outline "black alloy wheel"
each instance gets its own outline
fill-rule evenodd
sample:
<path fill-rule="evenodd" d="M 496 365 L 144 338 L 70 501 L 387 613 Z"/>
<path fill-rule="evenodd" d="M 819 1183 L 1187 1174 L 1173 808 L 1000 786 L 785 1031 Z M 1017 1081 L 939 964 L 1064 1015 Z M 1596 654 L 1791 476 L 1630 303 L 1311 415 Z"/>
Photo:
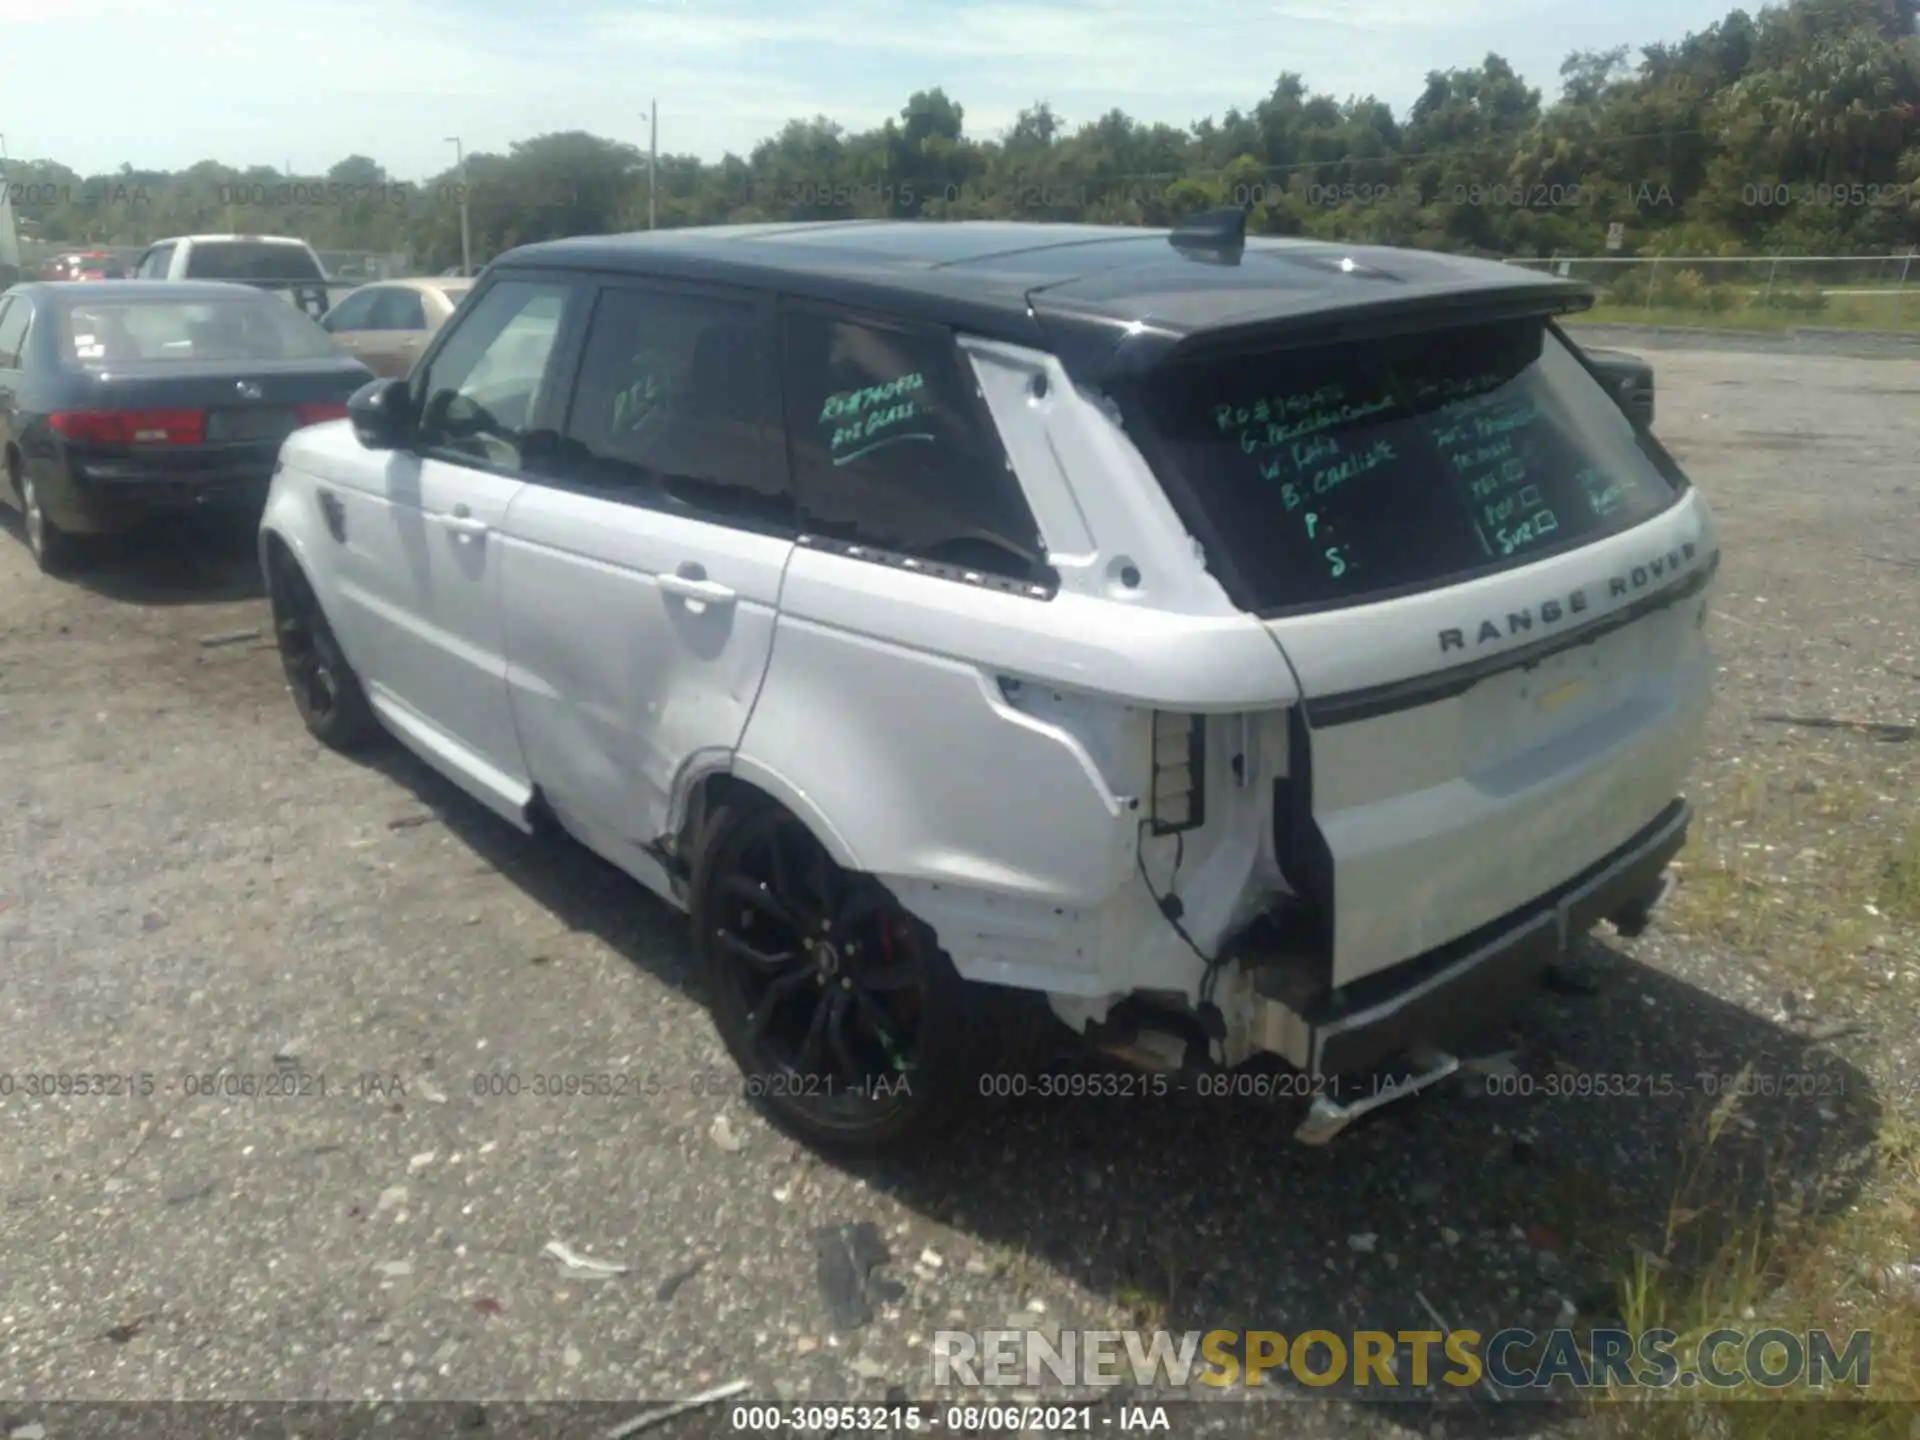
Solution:
<path fill-rule="evenodd" d="M 270 592 L 277 642 L 285 676 L 299 712 L 309 731 L 325 745 L 344 751 L 357 747 L 373 735 L 378 726 L 361 687 L 349 666 L 309 584 L 294 563 L 282 558 L 271 567 Z"/>
<path fill-rule="evenodd" d="M 921 1143 L 958 1115 L 976 1090 L 980 1067 L 971 1060 L 989 1038 L 983 987 L 964 983 L 926 925 L 901 907 L 878 881 L 842 870 L 799 819 L 767 801 L 724 805 L 711 819 L 696 864 L 692 901 L 696 946 L 705 969 L 716 1026 L 745 1076 L 745 1092 L 779 1125 L 821 1148 L 878 1151 Z"/>

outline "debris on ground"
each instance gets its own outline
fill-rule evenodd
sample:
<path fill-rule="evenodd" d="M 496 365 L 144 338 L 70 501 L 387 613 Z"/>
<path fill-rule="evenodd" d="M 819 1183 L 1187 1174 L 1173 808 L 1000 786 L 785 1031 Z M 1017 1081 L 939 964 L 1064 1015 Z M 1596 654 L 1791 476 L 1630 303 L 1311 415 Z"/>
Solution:
<path fill-rule="evenodd" d="M 656 1289 L 655 1299 L 662 1303 L 670 1302 L 681 1288 L 704 1268 L 706 1260 L 700 1259 L 687 1266 L 667 1276 Z"/>
<path fill-rule="evenodd" d="M 1461 1073 L 1505 1080 L 1516 1078 L 1519 1072 L 1514 1062 L 1515 1051 L 1503 1051 L 1484 1056 L 1462 1059 L 1460 1066 Z"/>
<path fill-rule="evenodd" d="M 263 638 L 259 628 L 219 633 L 202 637 L 198 643 L 204 648 L 218 648 Z"/>
<path fill-rule="evenodd" d="M 561 1240 L 550 1240 L 543 1248 L 544 1253 L 553 1255 L 568 1272 L 583 1278 L 602 1279 L 629 1273 L 629 1267 L 624 1263 L 602 1260 L 580 1254 Z"/>
<path fill-rule="evenodd" d="M 1430 1300 L 1421 1290 L 1414 1290 L 1414 1297 L 1432 1320 L 1444 1339 L 1450 1339 L 1454 1331 Z M 1508 1397 L 1494 1385 L 1490 1378 L 1483 1373 L 1479 1383 L 1488 1397 L 1496 1402 L 1504 1402 Z"/>
<path fill-rule="evenodd" d="M 151 1320 L 157 1317 L 158 1311 L 148 1311 L 134 1316 L 110 1328 L 103 1333 L 102 1338 L 116 1344 L 125 1344 L 130 1342 L 144 1327 Z"/>
<path fill-rule="evenodd" d="M 1808 728 L 1842 730 L 1861 734 L 1890 743 L 1910 741 L 1920 732 L 1920 726 L 1843 717 L 1815 716 L 1797 716 L 1775 713 L 1756 715 L 1759 721 Z"/>
<path fill-rule="evenodd" d="M 608 1431 L 604 1440 L 621 1440 L 690 1411 L 740 1395 L 751 1388 L 751 1381 L 737 1380 L 716 1387 L 651 1413 L 638 1416 Z"/>
<path fill-rule="evenodd" d="M 438 817 L 431 812 L 410 814 L 395 817 L 387 822 L 387 829 L 395 831 L 420 827 L 435 821 Z"/>
<path fill-rule="evenodd" d="M 851 1330 L 867 1324 L 872 1318 L 871 1299 L 897 1300 L 905 1291 L 897 1282 L 877 1281 L 874 1272 L 889 1261 L 890 1254 L 875 1224 L 863 1220 L 852 1224 L 817 1227 L 813 1233 L 818 1259 L 818 1283 L 835 1330 Z"/>
<path fill-rule="evenodd" d="M 722 1114 L 716 1116 L 709 1131 L 709 1138 L 720 1149 L 734 1154 L 744 1148 L 746 1142 L 744 1138 L 734 1131 L 726 1115 Z"/>

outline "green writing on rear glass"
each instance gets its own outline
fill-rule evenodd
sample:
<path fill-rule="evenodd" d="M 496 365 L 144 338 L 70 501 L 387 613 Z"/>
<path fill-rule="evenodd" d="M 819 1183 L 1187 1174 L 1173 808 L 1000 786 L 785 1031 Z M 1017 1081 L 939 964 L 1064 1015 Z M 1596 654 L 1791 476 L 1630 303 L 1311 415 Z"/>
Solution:
<path fill-rule="evenodd" d="M 1260 397 L 1238 404 L 1218 403 L 1209 408 L 1215 433 L 1255 459 L 1260 477 L 1276 486 L 1283 510 L 1301 527 L 1310 550 L 1335 580 L 1357 567 L 1349 550 L 1339 540 L 1338 497 L 1365 475 L 1402 459 L 1397 443 L 1387 438 L 1358 439 L 1343 433 L 1356 423 L 1395 410 L 1397 403 L 1391 396 L 1355 399 L 1344 385 L 1330 383 L 1294 392 Z"/>
<path fill-rule="evenodd" d="M 1604 519 L 1629 502 L 1625 486 L 1613 479 L 1603 470 L 1596 467 L 1589 467 L 1578 472 L 1575 478 L 1583 493 L 1590 509 L 1596 517 Z"/>
<path fill-rule="evenodd" d="M 1510 377 L 1488 374 L 1455 380 L 1425 382 L 1418 388 L 1424 396 L 1445 401 L 1424 423 L 1456 483 L 1462 487 L 1475 532 L 1486 556 L 1509 556 L 1538 543 L 1558 530 L 1558 519 L 1546 504 L 1535 472 L 1540 446 L 1533 432 L 1544 417 L 1538 404 L 1490 393 Z"/>
<path fill-rule="evenodd" d="M 1349 398 L 1341 385 L 1325 385 L 1311 391 L 1257 399 L 1244 405 L 1216 404 L 1212 411 L 1217 433 L 1233 435 L 1245 455 L 1258 454 L 1392 410 L 1396 403 L 1390 396 L 1357 402 Z"/>

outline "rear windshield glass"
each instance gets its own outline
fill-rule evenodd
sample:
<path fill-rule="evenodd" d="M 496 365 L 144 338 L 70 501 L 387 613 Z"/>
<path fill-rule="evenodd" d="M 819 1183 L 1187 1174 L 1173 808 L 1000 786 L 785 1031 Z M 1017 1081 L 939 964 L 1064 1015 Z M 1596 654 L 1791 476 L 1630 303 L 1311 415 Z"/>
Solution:
<path fill-rule="evenodd" d="M 217 280 L 318 280 L 323 278 L 311 255 L 300 245 L 239 241 L 195 242 L 190 250 L 186 278 Z"/>
<path fill-rule="evenodd" d="M 1155 392 L 1139 398 L 1182 486 L 1189 522 L 1223 559 L 1241 603 L 1261 612 L 1349 604 L 1522 565 L 1638 524 L 1672 503 L 1685 481 L 1657 443 L 1637 430 L 1562 340 L 1540 320 L 1527 320 L 1334 346 L 1239 355 L 1176 366 Z"/>
<path fill-rule="evenodd" d="M 331 338 L 303 315 L 277 298 L 195 301 L 144 300 L 76 305 L 66 311 L 60 323 L 63 355 L 71 363 L 94 367 L 150 361 L 263 361 L 320 358 L 334 353 Z"/>

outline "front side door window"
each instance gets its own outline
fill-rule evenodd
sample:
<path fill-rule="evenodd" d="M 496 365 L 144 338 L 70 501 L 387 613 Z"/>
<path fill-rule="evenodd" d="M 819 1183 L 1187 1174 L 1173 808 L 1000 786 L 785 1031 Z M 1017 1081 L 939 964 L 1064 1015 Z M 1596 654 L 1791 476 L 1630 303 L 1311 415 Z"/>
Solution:
<path fill-rule="evenodd" d="M 543 384 L 573 286 L 549 281 L 507 280 L 490 287 L 447 337 L 417 380 L 417 443 L 421 451 L 471 464 L 516 471 L 525 467 L 528 445 L 543 396 Z"/>

